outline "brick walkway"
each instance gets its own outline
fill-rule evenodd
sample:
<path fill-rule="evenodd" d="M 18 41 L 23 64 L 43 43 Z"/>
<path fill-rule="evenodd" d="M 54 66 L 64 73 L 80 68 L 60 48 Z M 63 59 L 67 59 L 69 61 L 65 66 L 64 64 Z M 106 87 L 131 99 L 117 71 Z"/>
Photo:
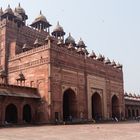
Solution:
<path fill-rule="evenodd" d="M 128 122 L 130 123 L 126 123 L 106 124 L 100 124 L 80 125 L 71 125 L 51 126 L 38 126 L 26 127 L 6 128 L 1 128 L 0 131 L 0 140 L 140 140 L 140 123 L 132 123 Z"/>

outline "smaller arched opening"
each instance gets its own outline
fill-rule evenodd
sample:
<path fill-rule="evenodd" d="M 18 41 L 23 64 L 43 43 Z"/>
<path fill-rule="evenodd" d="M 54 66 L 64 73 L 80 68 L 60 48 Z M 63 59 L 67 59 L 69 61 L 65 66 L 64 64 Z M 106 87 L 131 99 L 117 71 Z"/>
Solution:
<path fill-rule="evenodd" d="M 119 105 L 119 100 L 117 96 L 115 94 L 112 98 L 112 118 L 120 118 Z"/>
<path fill-rule="evenodd" d="M 130 108 L 129 110 L 128 108 L 128 118 L 131 118 L 132 117 L 131 112 Z"/>
<path fill-rule="evenodd" d="M 135 111 L 136 110 L 132 109 L 132 117 L 135 117 Z"/>
<path fill-rule="evenodd" d="M 18 119 L 17 114 L 17 108 L 14 104 L 10 104 L 6 107 L 5 116 L 5 122 L 8 123 L 17 123 L 17 117 Z"/>
<path fill-rule="evenodd" d="M 31 113 L 31 109 L 30 105 L 26 104 L 25 106 L 24 104 L 23 111 L 23 121 L 26 123 L 31 123 L 32 116 Z"/>
<path fill-rule="evenodd" d="M 92 118 L 96 120 L 100 120 L 102 117 L 102 106 L 101 99 L 100 95 L 96 92 L 92 95 Z"/>

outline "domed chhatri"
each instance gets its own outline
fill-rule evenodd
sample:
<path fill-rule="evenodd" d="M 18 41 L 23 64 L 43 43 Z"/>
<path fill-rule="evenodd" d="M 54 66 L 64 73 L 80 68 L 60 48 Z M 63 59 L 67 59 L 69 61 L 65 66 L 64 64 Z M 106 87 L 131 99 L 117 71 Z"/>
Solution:
<path fill-rule="evenodd" d="M 10 5 L 7 5 L 9 6 L 5 9 L 4 14 L 7 13 L 14 15 L 14 14 L 11 8 L 10 9 Z"/>
<path fill-rule="evenodd" d="M 95 57 L 96 59 L 96 55 L 94 51 L 92 51 L 89 57 L 94 59 Z"/>
<path fill-rule="evenodd" d="M 117 63 L 116 68 L 121 69 L 122 69 L 122 65 L 119 63 Z"/>
<path fill-rule="evenodd" d="M 3 13 L 2 7 L 1 6 L 0 11 L 0 17 Z"/>
<path fill-rule="evenodd" d="M 127 94 L 130 96 L 128 97 L 133 97 L 132 93 Z"/>
<path fill-rule="evenodd" d="M 52 33 L 53 36 L 58 37 L 62 37 L 66 34 L 65 33 L 62 26 L 61 27 L 58 21 L 57 24 Z"/>
<path fill-rule="evenodd" d="M 45 16 L 43 15 L 41 11 L 40 12 L 40 13 L 38 17 L 36 18 L 35 19 L 33 23 L 32 22 L 31 26 L 39 30 L 44 30 L 50 27 L 51 25 L 47 20 Z M 48 29 L 48 31 L 49 31 L 49 30 Z"/>
<path fill-rule="evenodd" d="M 28 15 L 27 17 L 25 10 L 20 6 L 20 2 L 19 4 L 15 9 L 15 10 L 18 14 L 22 16 L 22 20 L 25 22 L 28 18 Z"/>
<path fill-rule="evenodd" d="M 128 93 L 126 91 L 124 95 L 127 96 L 128 96 Z"/>
<path fill-rule="evenodd" d="M 16 17 L 16 19 L 22 21 L 22 16 L 18 13 L 16 9 L 15 8 L 14 14 Z"/>
<path fill-rule="evenodd" d="M 17 77 L 16 79 L 17 81 L 17 85 L 19 80 L 21 85 L 23 81 L 24 82 L 25 82 L 26 79 L 23 73 L 21 72 L 20 72 Z M 25 84 L 26 83 L 24 83 L 24 84 Z"/>
<path fill-rule="evenodd" d="M 8 7 L 3 11 L 5 12 L 2 11 L 1 19 L 4 19 L 13 20 L 15 17 L 14 13 L 10 7 L 10 5 L 8 5 Z"/>
<path fill-rule="evenodd" d="M 116 64 L 114 60 L 111 62 L 111 66 L 114 67 L 116 66 Z"/>
<path fill-rule="evenodd" d="M 42 12 L 41 10 L 39 14 L 35 19 L 36 22 L 41 21 L 47 22 L 47 21 L 46 17 L 42 14 Z"/>
<path fill-rule="evenodd" d="M 20 27 L 24 25 L 25 25 L 25 21 L 23 16 L 17 12 L 17 9 L 15 7 L 14 16 L 15 16 L 14 20 L 17 24 L 19 28 Z"/>
<path fill-rule="evenodd" d="M 107 58 L 104 63 L 107 64 L 111 64 L 111 62 L 109 58 Z"/>
<path fill-rule="evenodd" d="M 21 14 L 25 14 L 25 10 L 20 6 L 20 2 L 19 4 L 15 9 L 17 13 Z"/>
<path fill-rule="evenodd" d="M 99 54 L 97 58 L 98 61 L 104 61 L 105 59 L 105 57 L 100 54 Z"/>
<path fill-rule="evenodd" d="M 10 5 L 8 5 L 8 6 L 4 11 L 4 13 L 1 7 L 0 12 L 0 16 L 1 20 L 6 19 L 13 21 L 15 21 L 15 23 L 18 23 L 18 27 L 22 26 L 20 25 L 25 25 L 25 23 L 28 18 L 28 17 L 25 13 L 24 9 L 20 7 L 20 3 L 19 6 L 15 8 L 15 11 L 13 11 L 10 7 Z"/>
<path fill-rule="evenodd" d="M 86 48 L 86 46 L 83 40 L 82 41 L 81 37 L 77 45 L 77 51 L 79 54 L 88 55 L 89 54 L 88 51 L 84 48 Z"/>
<path fill-rule="evenodd" d="M 71 45 L 72 43 L 74 47 L 76 44 L 74 39 L 69 32 L 69 36 L 65 39 L 65 44 L 68 45 L 71 43 Z"/>
<path fill-rule="evenodd" d="M 77 47 L 86 48 L 86 46 L 83 40 L 82 39 L 81 37 L 77 45 Z"/>
<path fill-rule="evenodd" d="M 21 72 L 20 71 L 19 77 L 21 80 L 25 80 L 25 77 L 23 73 Z"/>

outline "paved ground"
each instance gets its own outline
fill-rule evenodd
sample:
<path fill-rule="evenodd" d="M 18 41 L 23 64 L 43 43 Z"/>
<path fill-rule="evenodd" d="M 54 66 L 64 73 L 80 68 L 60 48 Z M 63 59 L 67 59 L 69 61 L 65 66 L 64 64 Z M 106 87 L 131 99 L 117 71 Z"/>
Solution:
<path fill-rule="evenodd" d="M 99 124 L 79 125 L 71 125 L 51 126 L 40 126 L 25 127 L 5 128 L 0 128 L 0 140 L 140 140 L 140 123 L 132 123 L 128 122 L 130 123 L 125 123 L 105 124 Z"/>

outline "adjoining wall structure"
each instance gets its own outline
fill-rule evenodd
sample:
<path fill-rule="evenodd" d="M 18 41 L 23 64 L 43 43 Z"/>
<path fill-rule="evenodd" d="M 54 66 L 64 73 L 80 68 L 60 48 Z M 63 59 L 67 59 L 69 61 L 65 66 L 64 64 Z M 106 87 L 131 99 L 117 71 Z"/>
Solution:
<path fill-rule="evenodd" d="M 126 93 L 125 93 L 124 97 L 125 101 L 125 113 L 126 119 L 136 119 L 136 117 L 140 116 L 140 96 L 139 95 L 128 93 L 130 94 Z"/>
<path fill-rule="evenodd" d="M 1 84 L 0 87 L 0 124 L 2 125 L 12 123 L 16 123 L 20 124 L 27 123 L 34 123 L 40 120 L 41 116 L 39 116 L 40 98 L 39 94 L 37 93 L 37 89 L 35 88 L 25 87 L 21 87 L 13 85 L 5 85 Z"/>
<path fill-rule="evenodd" d="M 125 116 L 124 101 L 123 76 L 122 65 L 116 64 L 113 60 L 112 62 L 100 54 L 97 58 L 93 51 L 89 56 L 82 38 L 76 45 L 74 38 L 70 35 L 64 40 L 65 33 L 59 23 L 53 31 L 51 37 L 49 27 L 51 26 L 45 17 L 44 17 L 40 11 L 40 14 L 31 25 L 31 27 L 26 26 L 26 22 L 27 16 L 22 9 L 22 13 L 12 14 L 9 6 L 8 10 L 2 11 L 0 15 L 0 56 L 1 82 L 5 85 L 16 85 L 22 91 L 25 87 L 35 88 L 38 92 L 35 93 L 39 98 L 39 110 L 38 107 L 38 101 L 33 99 L 33 104 L 36 103 L 34 107 L 35 112 L 37 112 L 36 116 L 41 116 L 36 118 L 36 122 L 44 123 L 51 122 L 55 120 L 61 120 L 66 121 L 72 118 L 76 120 L 83 119 L 89 120 L 94 119 L 98 120 L 102 119 L 106 120 L 115 117 L 121 118 Z M 21 8 L 20 4 L 15 13 Z M 13 104 L 16 103 L 13 98 Z M 22 16 L 19 20 L 19 15 Z M 24 98 L 25 102 L 26 98 Z"/>

